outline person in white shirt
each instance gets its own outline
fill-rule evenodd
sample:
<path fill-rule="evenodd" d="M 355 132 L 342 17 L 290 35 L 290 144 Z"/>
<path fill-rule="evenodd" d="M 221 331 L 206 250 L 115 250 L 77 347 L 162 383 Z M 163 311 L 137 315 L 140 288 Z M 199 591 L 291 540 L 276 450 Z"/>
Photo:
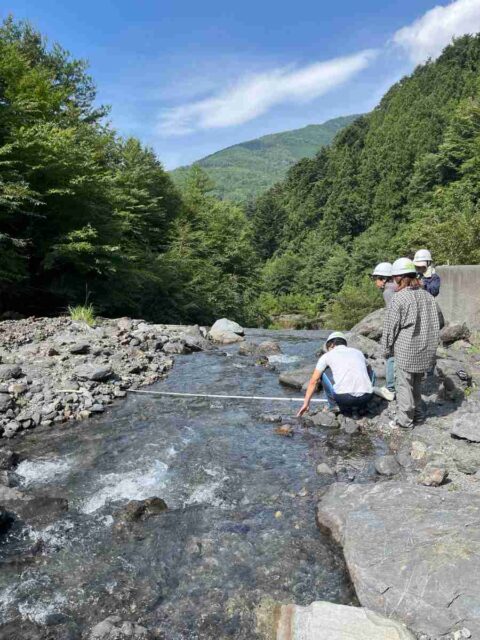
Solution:
<path fill-rule="evenodd" d="M 361 351 L 347 346 L 347 339 L 345 335 L 339 332 L 334 332 L 327 338 L 324 348 L 325 352 L 318 361 L 307 388 L 303 404 L 296 416 L 302 416 L 309 408 L 310 402 L 320 380 L 320 378 L 331 410 L 343 412 L 365 406 L 372 397 L 373 393 L 374 373 L 367 365 L 365 357 Z"/>

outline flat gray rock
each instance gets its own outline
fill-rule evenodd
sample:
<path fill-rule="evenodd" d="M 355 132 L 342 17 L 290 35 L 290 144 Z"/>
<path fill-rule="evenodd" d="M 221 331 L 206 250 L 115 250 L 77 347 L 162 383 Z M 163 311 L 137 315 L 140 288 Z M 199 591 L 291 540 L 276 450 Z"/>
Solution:
<path fill-rule="evenodd" d="M 306 387 L 314 371 L 316 365 L 312 364 L 303 367 L 283 372 L 279 376 L 279 382 L 284 385 L 300 390 Z"/>
<path fill-rule="evenodd" d="M 95 381 L 102 381 L 107 379 L 111 376 L 112 372 L 111 366 L 106 365 L 100 366 L 89 364 L 79 366 L 74 369 L 74 373 L 77 378 Z"/>
<path fill-rule="evenodd" d="M 437 637 L 450 633 L 462 627 L 470 629 L 473 638 L 480 634 L 480 515 L 480 496 L 457 491 L 451 492 L 393 481 L 368 485 L 347 485 L 338 483 L 331 486 L 317 507 L 317 519 L 319 526 L 330 531 L 335 539 L 343 545 L 345 559 L 359 599 L 362 605 L 377 612 L 404 622 L 414 633 Z"/>
<path fill-rule="evenodd" d="M 456 438 L 468 440 L 469 442 L 480 443 L 480 423 L 478 418 L 478 414 L 464 414 L 454 421 L 451 431 L 451 435 Z"/>
<path fill-rule="evenodd" d="M 6 381 L 12 379 L 19 378 L 22 374 L 22 370 L 20 366 L 15 364 L 0 364 L 0 381 Z"/>
<path fill-rule="evenodd" d="M 414 636 L 401 624 L 362 608 L 342 605 L 319 601 L 304 607 L 292 604 L 281 606 L 277 629 L 276 640 L 414 640 Z"/>

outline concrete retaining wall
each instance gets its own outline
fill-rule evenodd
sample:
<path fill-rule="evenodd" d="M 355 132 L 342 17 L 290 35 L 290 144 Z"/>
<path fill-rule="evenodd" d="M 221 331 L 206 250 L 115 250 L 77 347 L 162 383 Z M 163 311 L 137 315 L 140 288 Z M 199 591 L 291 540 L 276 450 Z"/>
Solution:
<path fill-rule="evenodd" d="M 440 293 L 437 299 L 447 322 L 465 322 L 470 329 L 480 330 L 480 265 L 460 265 L 458 266 L 440 266 L 435 268 L 442 281 Z"/>

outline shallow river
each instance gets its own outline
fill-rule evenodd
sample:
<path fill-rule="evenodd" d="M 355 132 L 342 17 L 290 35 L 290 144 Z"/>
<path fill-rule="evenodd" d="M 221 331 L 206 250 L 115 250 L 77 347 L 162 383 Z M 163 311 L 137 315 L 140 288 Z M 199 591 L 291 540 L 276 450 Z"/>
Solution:
<path fill-rule="evenodd" d="M 292 418 L 295 407 L 276 402 L 189 400 L 132 395 L 98 418 L 68 427 L 34 431 L 23 439 L 19 447 L 27 459 L 18 469 L 24 488 L 68 498 L 70 511 L 54 524 L 42 530 L 16 529 L 3 543 L 0 582 L 0 624 L 21 617 L 50 627 L 65 623 L 76 637 L 113 612 L 159 630 L 159 636 L 169 640 L 240 638 L 256 639 L 255 608 L 264 598 L 302 604 L 321 599 L 344 603 L 355 602 L 340 552 L 315 527 L 315 503 L 325 481 L 314 470 L 320 460 L 335 465 L 339 456 L 353 462 L 340 469 L 338 479 L 364 481 L 372 472 L 370 462 L 377 446 L 365 436 L 347 436 L 336 430 L 304 429 L 296 423 L 294 438 L 281 437 L 259 416 L 269 412 Z M 248 338 L 258 342 L 265 339 L 279 339 L 286 361 L 275 364 L 277 372 L 255 364 L 253 359 L 237 356 L 238 346 L 227 347 L 227 355 L 217 352 L 178 357 L 168 380 L 149 388 L 188 392 L 277 396 L 300 395 L 278 385 L 278 370 L 314 361 L 323 333 L 251 331 Z M 129 500 L 158 496 L 166 501 L 170 509 L 120 534 L 113 527 L 115 512 Z M 40 539 L 42 550 L 33 563 L 12 562 Z"/>

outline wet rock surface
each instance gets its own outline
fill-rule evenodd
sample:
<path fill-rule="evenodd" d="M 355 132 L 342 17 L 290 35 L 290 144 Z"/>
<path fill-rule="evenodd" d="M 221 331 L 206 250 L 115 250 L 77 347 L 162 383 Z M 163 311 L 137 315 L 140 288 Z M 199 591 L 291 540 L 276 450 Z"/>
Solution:
<path fill-rule="evenodd" d="M 386 482 L 368 486 L 335 484 L 329 489 L 318 505 L 317 516 L 319 526 L 328 529 L 343 548 L 349 571 L 355 585 L 356 592 L 362 605 L 402 621 L 416 633 L 434 637 L 454 632 L 461 626 L 465 626 L 474 634 L 480 634 L 480 543 L 480 533 L 476 523 L 480 515 L 480 496 L 459 492 L 452 494 L 441 490 L 393 482 Z"/>

